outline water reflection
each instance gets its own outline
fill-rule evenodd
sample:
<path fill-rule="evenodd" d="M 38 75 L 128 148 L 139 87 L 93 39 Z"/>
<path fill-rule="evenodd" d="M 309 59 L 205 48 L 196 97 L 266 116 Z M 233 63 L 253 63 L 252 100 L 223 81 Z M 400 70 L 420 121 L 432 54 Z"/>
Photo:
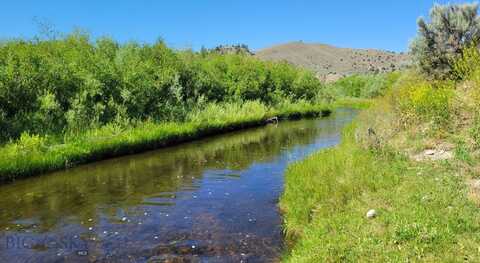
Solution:
<path fill-rule="evenodd" d="M 282 239 L 280 225 L 281 221 L 276 206 L 283 184 L 283 171 L 288 162 L 298 159 L 317 149 L 332 146 L 338 142 L 340 129 L 354 116 L 354 111 L 344 110 L 327 119 L 295 121 L 224 135 L 143 154 L 115 159 L 83 166 L 66 171 L 18 182 L 1 187 L 0 212 L 0 258 L 10 263 L 13 259 L 34 262 L 91 262 L 95 261 L 128 262 L 162 262 L 168 260 L 223 262 L 228 261 L 276 261 L 281 253 Z"/>

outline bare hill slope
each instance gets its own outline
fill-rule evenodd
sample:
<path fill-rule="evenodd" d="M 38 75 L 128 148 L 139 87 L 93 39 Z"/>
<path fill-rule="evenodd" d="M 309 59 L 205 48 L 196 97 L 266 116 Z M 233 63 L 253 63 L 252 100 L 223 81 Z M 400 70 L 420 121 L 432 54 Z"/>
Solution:
<path fill-rule="evenodd" d="M 320 44 L 309 44 L 301 42 L 293 42 L 291 43 L 283 44 L 260 50 L 254 55 L 261 59 L 278 61 L 284 60 L 298 66 L 304 67 L 314 71 L 318 77 L 327 81 L 335 80 L 341 77 L 357 73 L 362 74 L 367 73 L 384 72 L 388 72 L 402 68 L 408 65 L 409 60 L 408 55 L 379 50 L 369 49 L 360 49 L 340 48 L 328 45 Z"/>

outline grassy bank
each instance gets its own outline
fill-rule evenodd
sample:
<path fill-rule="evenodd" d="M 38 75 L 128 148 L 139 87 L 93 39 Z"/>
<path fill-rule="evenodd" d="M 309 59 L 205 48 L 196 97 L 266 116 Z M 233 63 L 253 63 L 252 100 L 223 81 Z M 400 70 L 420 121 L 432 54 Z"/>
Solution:
<path fill-rule="evenodd" d="M 419 261 L 436 262 L 440 261 L 455 262 L 478 259 L 479 255 L 478 247 L 480 226 L 480 210 L 468 197 L 468 190 L 462 177 L 454 176 L 455 171 L 451 164 L 443 163 L 436 165 L 417 163 L 411 161 L 403 155 L 393 151 L 373 152 L 365 149 L 354 140 L 355 127 L 352 126 L 345 131 L 342 144 L 336 148 L 318 153 L 301 162 L 290 166 L 287 171 L 285 192 L 281 199 L 281 207 L 284 212 L 286 234 L 292 246 L 290 251 L 285 258 L 285 262 L 398 262 Z M 379 215 L 374 219 L 367 219 L 365 215 L 371 209 L 375 209 Z"/>
<path fill-rule="evenodd" d="M 480 227 L 480 179 L 479 109 L 480 79 L 480 54 L 478 50 L 468 52 L 457 62 L 462 66 L 455 79 L 434 80 L 415 71 L 405 72 L 392 84 L 383 97 L 375 100 L 371 107 L 360 114 L 354 125 L 345 130 L 342 143 L 338 147 L 317 153 L 305 160 L 290 166 L 287 171 L 285 191 L 280 202 L 284 215 L 284 227 L 290 247 L 284 259 L 287 262 L 449 262 L 478 261 L 480 254 L 478 247 Z M 372 209 L 376 210 L 377 216 L 369 220 L 365 215 Z"/>
<path fill-rule="evenodd" d="M 80 164 L 122 155 L 141 152 L 229 131 L 256 126 L 265 125 L 265 120 L 276 115 L 282 119 L 292 119 L 304 117 L 326 116 L 331 112 L 328 107 L 305 102 L 291 103 L 284 103 L 280 109 L 268 107 L 259 102 L 248 102 L 244 104 L 230 103 L 221 105 L 217 104 L 210 104 L 204 110 L 193 112 L 188 116 L 188 121 L 182 122 L 167 122 L 163 123 L 143 122 L 125 127 L 112 124 L 78 134 L 65 135 L 61 137 L 57 136 L 44 136 L 23 134 L 20 139 L 7 144 L 0 148 L 0 181 L 4 182 L 16 179 L 74 166 Z"/>
<path fill-rule="evenodd" d="M 331 105 L 332 108 L 349 108 L 362 109 L 366 109 L 370 107 L 374 101 L 373 99 L 364 98 L 346 97 L 344 98 L 337 98 Z"/>

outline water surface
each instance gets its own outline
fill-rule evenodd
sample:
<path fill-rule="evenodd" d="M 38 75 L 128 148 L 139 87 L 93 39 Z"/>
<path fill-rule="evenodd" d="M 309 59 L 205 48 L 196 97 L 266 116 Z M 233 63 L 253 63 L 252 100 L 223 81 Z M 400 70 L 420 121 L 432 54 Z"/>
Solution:
<path fill-rule="evenodd" d="M 17 182 L 0 187 L 0 262 L 250 262 L 277 262 L 283 249 L 281 223 L 277 203 L 283 187 L 283 173 L 288 163 L 298 160 L 319 149 L 333 146 L 339 142 L 341 128 L 352 119 L 355 113 L 351 110 L 341 110 L 329 118 L 286 122 L 275 125 L 227 134 L 146 153 L 104 161 Z"/>

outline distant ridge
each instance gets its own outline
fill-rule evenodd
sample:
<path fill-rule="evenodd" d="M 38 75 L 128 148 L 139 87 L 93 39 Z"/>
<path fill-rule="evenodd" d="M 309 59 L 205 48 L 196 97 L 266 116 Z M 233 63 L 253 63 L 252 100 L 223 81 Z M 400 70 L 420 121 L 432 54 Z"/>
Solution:
<path fill-rule="evenodd" d="M 373 49 L 362 49 L 340 48 L 324 44 L 312 44 L 300 42 L 289 43 L 277 45 L 257 51 L 255 56 L 262 60 L 285 61 L 314 71 L 318 77 L 327 82 L 336 80 L 344 76 L 355 74 L 376 73 L 389 72 L 406 67 L 409 63 L 409 55 Z"/>

